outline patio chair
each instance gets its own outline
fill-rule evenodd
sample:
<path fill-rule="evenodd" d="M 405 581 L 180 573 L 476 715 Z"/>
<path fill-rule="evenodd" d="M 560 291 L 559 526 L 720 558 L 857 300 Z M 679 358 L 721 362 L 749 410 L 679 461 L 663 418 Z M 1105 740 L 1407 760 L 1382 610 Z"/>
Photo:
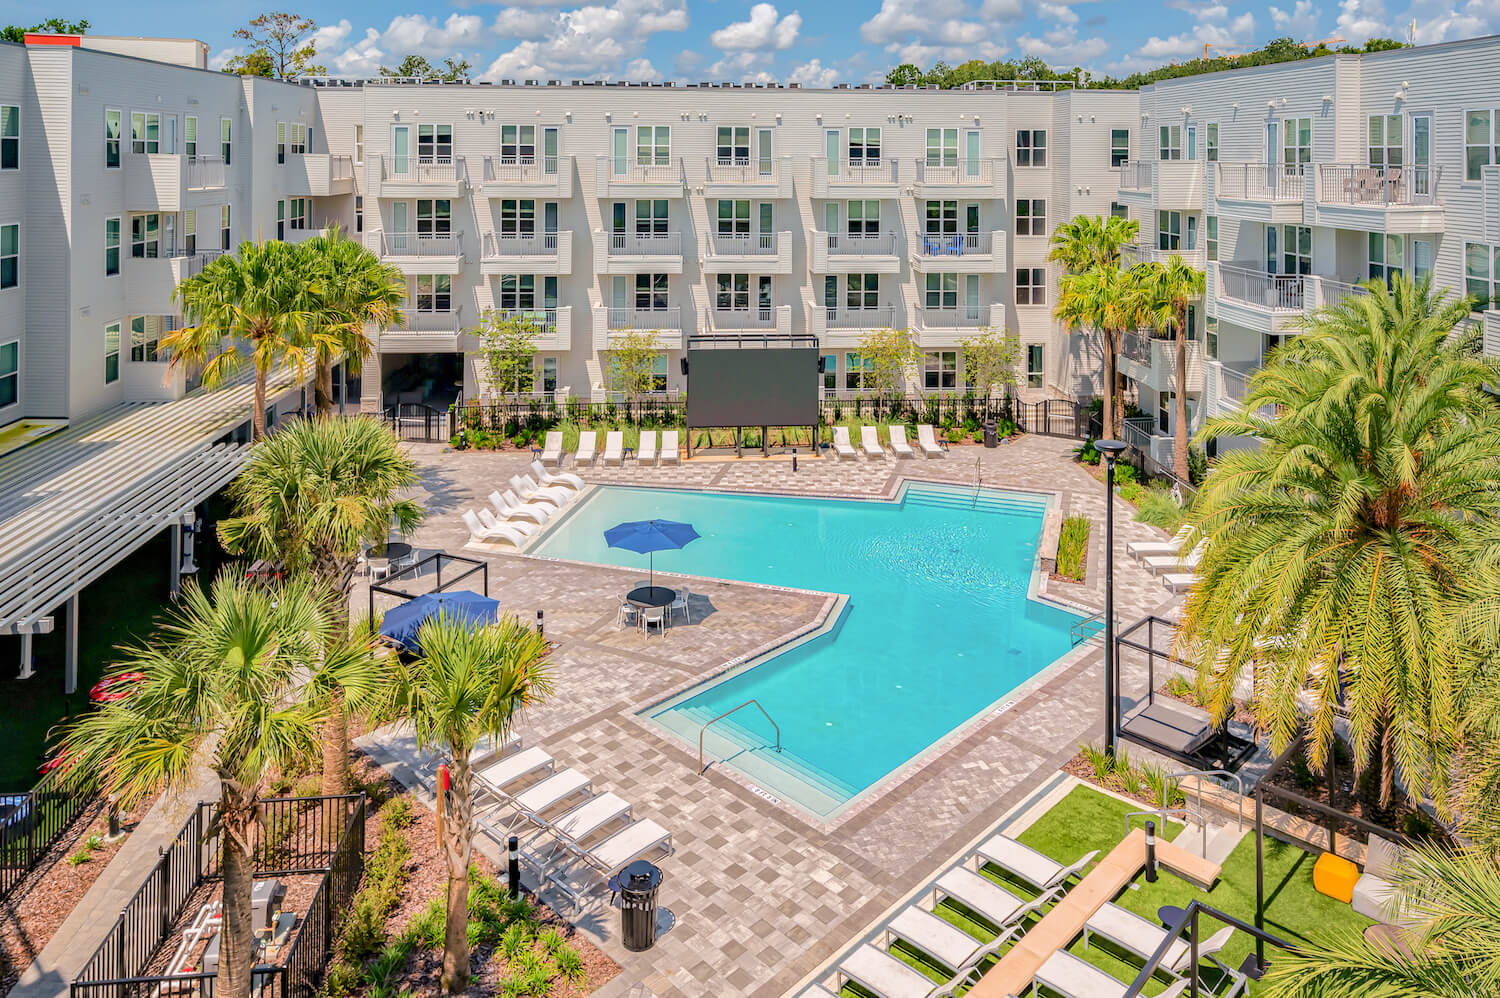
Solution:
<path fill-rule="evenodd" d="M 839 975 L 884 998 L 929 998 L 941 986 L 906 963 L 870 944 L 865 944 L 852 952 L 838 967 Z"/>
<path fill-rule="evenodd" d="M 542 487 L 527 475 L 514 475 L 507 481 L 511 488 L 525 502 L 547 502 L 559 509 L 570 501 L 574 493 L 567 489 L 558 486 Z"/>
<path fill-rule="evenodd" d="M 525 541 L 525 535 L 513 527 L 508 525 L 489 527 L 483 524 L 472 510 L 466 510 L 460 515 L 470 534 L 470 543 L 484 543 L 505 540 L 519 548 Z"/>
<path fill-rule="evenodd" d="M 580 477 L 571 473 L 548 471 L 539 460 L 534 460 L 528 468 L 538 482 L 545 486 L 567 487 L 577 491 L 583 489 L 585 484 Z"/>
<path fill-rule="evenodd" d="M 622 628 L 628 626 L 638 626 L 638 609 L 635 605 L 623 600 L 622 599 L 617 614 L 617 625 Z"/>
<path fill-rule="evenodd" d="M 1150 556 L 1177 556 L 1191 536 L 1193 529 L 1190 524 L 1184 523 L 1169 541 L 1134 542 L 1127 544 L 1127 553 L 1138 560 Z"/>
<path fill-rule="evenodd" d="M 850 441 L 849 428 L 844 426 L 835 426 L 833 436 L 833 447 L 836 457 L 841 458 L 846 457 L 855 458 L 858 453 L 852 445 Z"/>
<path fill-rule="evenodd" d="M 1085 867 L 1098 856 L 1099 850 L 1088 852 L 1072 864 L 1066 866 L 1006 835 L 996 834 L 979 846 L 975 853 L 976 858 L 999 867 L 1039 891 L 1045 892 L 1053 890 L 1075 876 L 1081 875 Z"/>
<path fill-rule="evenodd" d="M 913 904 L 900 911 L 886 926 L 885 933 L 933 957 L 944 966 L 957 970 L 966 966 L 985 944 L 927 909 Z"/>
<path fill-rule="evenodd" d="M 671 833 L 651 819 L 640 819 L 593 846 L 585 848 L 574 839 L 559 836 L 559 842 L 574 858 L 562 869 L 549 873 L 547 879 L 576 901 L 583 892 L 578 887 L 587 887 L 606 884 L 630 863 L 660 850 L 669 856 L 672 852 Z M 569 882 L 569 875 L 576 872 L 586 880 L 582 885 Z"/>
<path fill-rule="evenodd" d="M 906 436 L 906 426 L 899 424 L 892 424 L 889 429 L 891 450 L 896 457 L 915 458 L 915 452 L 908 442 Z"/>
<path fill-rule="evenodd" d="M 528 822 L 539 827 L 546 827 L 547 823 L 542 815 L 555 809 L 566 801 L 583 795 L 592 796 L 592 778 L 573 768 L 566 768 L 554 772 L 523 790 L 507 797 L 500 809 L 508 808 L 512 814 L 505 826 L 509 831 L 519 822 Z"/>
<path fill-rule="evenodd" d="M 528 519 L 539 525 L 545 523 L 555 509 L 541 504 L 523 503 L 517 498 L 512 490 L 507 489 L 503 492 L 495 489 L 489 494 L 488 498 L 496 514 L 508 520 Z"/>
<path fill-rule="evenodd" d="M 1057 950 L 1045 960 L 1034 976 L 1034 987 L 1040 985 L 1068 998 L 1124 998 L 1128 991 L 1128 985 L 1106 972 L 1063 950 Z M 1189 982 L 1184 979 L 1176 982 L 1159 994 L 1157 998 L 1177 998 L 1187 989 Z"/>
<path fill-rule="evenodd" d="M 509 521 L 502 521 L 489 509 L 485 507 L 479 507 L 475 512 L 482 525 L 489 529 L 494 529 L 500 527 L 508 527 L 520 533 L 524 536 L 529 536 L 538 530 L 538 523 L 521 520 Z"/>
<path fill-rule="evenodd" d="M 475 803 L 485 812 L 508 803 L 513 789 L 524 780 L 539 773 L 551 773 L 555 768 L 555 762 L 550 754 L 539 747 L 534 747 L 506 756 L 501 756 L 473 773 Z"/>
<path fill-rule="evenodd" d="M 623 467 L 623 431 L 611 431 L 606 433 L 604 452 L 602 458 L 602 463 L 606 466 L 612 462 Z"/>
<path fill-rule="evenodd" d="M 1088 947 L 1092 936 L 1098 936 L 1147 961 L 1170 933 L 1162 926 L 1111 902 L 1106 902 L 1085 923 L 1083 933 L 1084 946 Z M 1180 974 L 1181 970 L 1191 959 L 1190 947 L 1184 939 L 1178 938 L 1172 942 L 1159 965 L 1162 969 L 1175 975 Z"/>
<path fill-rule="evenodd" d="M 667 464 L 678 464 L 680 459 L 679 430 L 667 430 L 662 432 L 662 440 L 660 456 L 660 462 Z"/>
<path fill-rule="evenodd" d="M 1206 538 L 1199 541 L 1185 558 L 1177 554 L 1145 556 L 1137 560 L 1155 576 L 1168 572 L 1191 571 L 1197 567 L 1207 543 Z"/>
<path fill-rule="evenodd" d="M 1161 580 L 1172 595 L 1179 595 L 1191 589 L 1202 579 L 1197 573 L 1167 573 L 1161 576 Z"/>
<path fill-rule="evenodd" d="M 578 448 L 575 454 L 575 465 L 580 465 L 586 463 L 593 464 L 596 459 L 596 442 L 597 436 L 596 431 L 582 431 L 579 436 Z"/>
<path fill-rule="evenodd" d="M 689 623 L 691 623 L 690 607 L 688 602 L 690 594 L 685 588 L 678 588 L 674 599 L 669 608 L 669 618 L 680 610 L 687 618 Z"/>
<path fill-rule="evenodd" d="M 667 624 L 667 607 L 654 607 L 639 609 L 638 618 L 641 627 L 648 638 L 652 625 L 657 626 L 664 637 Z"/>
<path fill-rule="evenodd" d="M 946 456 L 947 450 L 946 443 L 941 443 L 935 438 L 933 425 L 928 424 L 919 424 L 917 428 L 918 434 L 918 444 L 925 458 L 942 455 Z"/>
<path fill-rule="evenodd" d="M 927 256 L 936 256 L 941 254 L 941 245 L 939 241 L 930 236 L 923 236 L 923 254 Z"/>
<path fill-rule="evenodd" d="M 885 452 L 879 443 L 877 427 L 865 425 L 861 427 L 861 449 L 868 458 L 878 457 L 885 458 Z"/>
<path fill-rule="evenodd" d="M 548 431 L 545 436 L 544 447 L 539 459 L 540 463 L 560 466 L 563 456 L 562 447 L 563 435 L 561 431 Z"/>
<path fill-rule="evenodd" d="M 654 465 L 657 460 L 657 431 L 651 430 L 642 430 L 640 433 L 638 446 L 636 450 L 636 459 L 638 464 L 650 463 Z"/>
<path fill-rule="evenodd" d="M 934 900 L 940 897 L 951 898 L 976 912 L 995 925 L 1002 928 L 1020 921 L 1026 914 L 1038 910 L 1048 898 L 1044 896 L 1031 902 L 1027 902 L 1001 887 L 991 880 L 963 867 L 957 867 L 946 872 L 933 884 Z"/>
<path fill-rule="evenodd" d="M 955 235 L 950 238 L 947 248 L 947 255 L 962 255 L 964 248 L 964 236 L 960 235 Z"/>

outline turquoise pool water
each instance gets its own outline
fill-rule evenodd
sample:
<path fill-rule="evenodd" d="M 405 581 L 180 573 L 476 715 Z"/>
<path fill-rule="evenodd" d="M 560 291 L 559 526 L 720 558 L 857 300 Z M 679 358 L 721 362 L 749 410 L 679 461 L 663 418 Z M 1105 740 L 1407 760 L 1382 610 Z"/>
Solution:
<path fill-rule="evenodd" d="M 692 523 L 702 537 L 682 550 L 655 554 L 657 570 L 848 594 L 848 602 L 836 625 L 826 633 L 740 672 L 708 682 L 645 712 L 656 722 L 696 746 L 703 723 L 754 697 L 781 728 L 782 752 L 773 752 L 774 732 L 752 706 L 709 728 L 707 755 L 741 771 L 755 786 L 826 817 L 1067 652 L 1076 615 L 1027 597 L 1046 501 L 1041 497 L 985 490 L 974 504 L 973 491 L 913 484 L 896 503 L 731 495 L 617 487 L 598 487 L 529 553 L 646 570 L 647 557 L 606 546 L 603 531 L 619 522 L 657 517 Z"/>

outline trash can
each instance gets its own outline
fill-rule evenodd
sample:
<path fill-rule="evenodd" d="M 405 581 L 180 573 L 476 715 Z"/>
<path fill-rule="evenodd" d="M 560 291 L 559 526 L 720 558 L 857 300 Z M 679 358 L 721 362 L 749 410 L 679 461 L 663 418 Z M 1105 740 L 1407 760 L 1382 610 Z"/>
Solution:
<path fill-rule="evenodd" d="M 983 443 L 986 448 L 994 448 L 998 446 L 997 420 L 992 416 L 985 418 L 983 429 Z"/>
<path fill-rule="evenodd" d="M 625 949 L 635 952 L 647 950 L 655 943 L 657 934 L 657 894 L 664 875 L 659 868 L 645 860 L 637 860 L 623 869 L 619 875 L 619 884 L 622 918 L 622 935 Z"/>

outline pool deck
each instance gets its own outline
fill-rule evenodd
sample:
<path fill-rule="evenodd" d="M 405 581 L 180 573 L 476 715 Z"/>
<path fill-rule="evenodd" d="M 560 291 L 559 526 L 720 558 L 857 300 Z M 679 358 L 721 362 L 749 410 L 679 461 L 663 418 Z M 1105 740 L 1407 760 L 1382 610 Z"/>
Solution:
<path fill-rule="evenodd" d="M 439 445 L 415 445 L 428 519 L 413 539 L 421 551 L 444 550 L 489 561 L 491 595 L 526 619 L 544 609 L 547 635 L 556 641 L 557 695 L 525 719 L 522 736 L 636 805 L 634 811 L 671 829 L 677 852 L 665 861 L 661 902 L 676 920 L 651 951 L 635 955 L 619 945 L 619 917 L 601 896 L 583 910 L 562 908 L 622 965 L 624 972 L 598 993 L 603 998 L 742 996 L 780 998 L 1053 774 L 1082 741 L 1099 738 L 1103 647 L 1095 640 L 1018 692 L 1014 703 L 967 724 L 829 823 L 759 797 L 727 770 L 715 767 L 699 777 L 696 755 L 634 716 L 639 707 L 815 627 L 831 608 L 824 594 L 735 583 L 693 582 L 694 622 L 649 639 L 614 625 L 619 595 L 643 573 L 469 548 L 459 515 L 529 463 L 530 454 L 448 451 Z M 1071 441 L 1027 436 L 996 449 L 963 447 L 944 460 L 802 461 L 794 474 L 788 462 L 694 462 L 678 468 L 573 469 L 590 482 L 866 498 L 892 497 L 903 478 L 973 485 L 978 459 L 984 485 L 1054 493 L 1064 514 L 1083 512 L 1102 526 L 1104 487 L 1070 460 Z M 1133 521 L 1127 505 L 1116 505 L 1116 601 L 1122 621 L 1181 605 L 1123 554 L 1127 541 L 1162 537 L 1161 532 Z M 1087 584 L 1048 585 L 1052 593 L 1078 606 L 1102 609 L 1103 531 L 1097 526 L 1090 540 Z M 387 728 L 360 741 L 398 774 L 416 755 L 403 733 Z"/>

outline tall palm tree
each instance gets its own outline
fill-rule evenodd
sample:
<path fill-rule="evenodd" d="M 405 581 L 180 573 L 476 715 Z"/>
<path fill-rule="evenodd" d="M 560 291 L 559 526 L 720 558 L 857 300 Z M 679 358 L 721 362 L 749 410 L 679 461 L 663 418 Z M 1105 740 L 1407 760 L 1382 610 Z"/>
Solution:
<path fill-rule="evenodd" d="M 1182 652 L 1208 680 L 1218 717 L 1227 714 L 1237 678 L 1253 668 L 1258 719 L 1279 750 L 1306 724 L 1313 767 L 1322 770 L 1331 744 L 1336 709 L 1347 709 L 1359 771 L 1378 758 L 1382 768 L 1382 800 L 1389 801 L 1396 774 L 1410 795 L 1446 796 L 1465 672 L 1452 633 L 1453 613 L 1472 577 L 1488 569 L 1478 553 L 1494 530 L 1489 521 L 1500 502 L 1500 410 L 1484 386 L 1500 383 L 1500 363 L 1475 352 L 1475 333 L 1463 331 L 1469 305 L 1406 278 L 1322 310 L 1254 375 L 1240 412 L 1209 421 L 1201 435 L 1257 437 L 1262 446 L 1221 454 L 1194 507 L 1193 519 L 1207 541 L 1182 623 Z"/>
<path fill-rule="evenodd" d="M 1113 215 L 1107 217 L 1078 215 L 1061 225 L 1053 232 L 1048 259 L 1061 264 L 1069 273 L 1079 273 L 1095 267 L 1119 267 L 1123 246 L 1135 242 L 1139 231 L 1139 221 L 1119 218 Z"/>
<path fill-rule="evenodd" d="M 446 930 L 441 984 L 449 994 L 462 994 L 467 990 L 470 968 L 467 911 L 469 873 L 474 832 L 470 754 L 482 738 L 504 744 L 522 710 L 552 694 L 552 683 L 548 644 L 540 634 L 508 614 L 491 627 L 475 628 L 466 621 L 441 614 L 423 624 L 417 637 L 422 653 L 421 660 L 398 669 L 393 713 L 411 723 L 419 748 L 438 748 L 449 756 L 451 770 L 442 843 L 448 875 Z"/>
<path fill-rule="evenodd" d="M 203 384 L 214 389 L 242 368 L 247 358 L 254 369 L 254 408 L 251 415 L 254 440 L 264 439 L 267 381 L 271 372 L 294 366 L 301 381 L 306 379 L 307 330 L 314 315 L 302 255 L 295 245 L 274 241 L 242 242 L 236 254 L 221 256 L 174 289 L 173 298 L 181 304 L 188 325 L 163 337 L 162 342 L 172 367 L 201 366 Z"/>
<path fill-rule="evenodd" d="M 1133 310 L 1139 322 L 1160 330 L 1172 330 L 1174 343 L 1173 473 L 1184 480 L 1188 479 L 1188 451 L 1189 433 L 1186 405 L 1188 310 L 1192 301 L 1203 296 L 1205 284 L 1205 272 L 1187 264 L 1180 255 L 1174 253 L 1165 264 L 1156 263 L 1140 264 L 1133 268 L 1132 281 L 1137 293 Z"/>
<path fill-rule="evenodd" d="M 363 677 L 362 689 L 374 697 L 379 688 L 372 672 L 347 656 L 320 665 L 327 625 L 326 598 L 309 580 L 267 590 L 226 570 L 206 589 L 189 581 L 151 642 L 126 648 L 117 673 L 138 672 L 145 674 L 129 696 L 84 715 L 65 730 L 62 749 L 71 763 L 100 773 L 107 790 L 127 802 L 184 787 L 196 765 L 205 762 L 219 780 L 218 820 L 222 826 L 223 944 L 215 995 L 246 998 L 250 992 L 255 943 L 251 912 L 255 852 L 259 834 L 258 806 L 272 772 L 303 756 L 313 747 L 320 713 L 301 693 L 310 673 L 347 668 L 351 685 Z"/>
<path fill-rule="evenodd" d="M 364 358 L 374 352 L 374 345 L 365 331 L 368 324 L 381 328 L 399 325 L 403 318 L 401 307 L 407 297 L 406 279 L 398 268 L 382 262 L 378 256 L 334 226 L 325 234 L 314 237 L 301 244 L 315 301 L 315 317 L 311 326 L 315 362 L 314 397 L 317 414 L 326 415 L 333 409 L 332 370 L 335 359 L 342 354 L 347 369 L 357 373 Z"/>
<path fill-rule="evenodd" d="M 1276 955 L 1255 993 L 1273 998 L 1460 998 L 1500 994 L 1500 869 L 1489 855 L 1472 849 L 1454 853 L 1419 847 L 1408 855 L 1398 870 L 1396 886 L 1408 915 L 1423 926 L 1414 930 L 1410 956 L 1388 943 L 1372 941 L 1352 929 L 1306 950 Z"/>
<path fill-rule="evenodd" d="M 237 515 L 220 521 L 218 533 L 227 551 L 278 562 L 291 573 L 310 572 L 335 598 L 338 634 L 347 631 L 353 569 L 364 545 L 384 543 L 392 526 L 407 534 L 423 519 L 422 506 L 402 493 L 417 481 L 415 464 L 385 425 L 365 416 L 345 420 L 326 418 L 296 421 L 254 447 L 242 473 L 227 489 Z M 323 794 L 342 795 L 348 790 L 348 716 L 352 707 L 341 686 L 328 688 L 328 709 L 323 742 Z"/>
<path fill-rule="evenodd" d="M 1082 328 L 1099 331 L 1104 357 L 1104 396 L 1102 434 L 1106 439 L 1115 439 L 1120 431 L 1118 421 L 1122 413 L 1120 401 L 1123 387 L 1118 362 L 1122 334 L 1131 325 L 1127 308 L 1129 289 L 1125 274 L 1118 267 L 1094 266 L 1080 272 L 1066 274 L 1059 280 L 1059 297 L 1053 314 L 1070 332 Z"/>

